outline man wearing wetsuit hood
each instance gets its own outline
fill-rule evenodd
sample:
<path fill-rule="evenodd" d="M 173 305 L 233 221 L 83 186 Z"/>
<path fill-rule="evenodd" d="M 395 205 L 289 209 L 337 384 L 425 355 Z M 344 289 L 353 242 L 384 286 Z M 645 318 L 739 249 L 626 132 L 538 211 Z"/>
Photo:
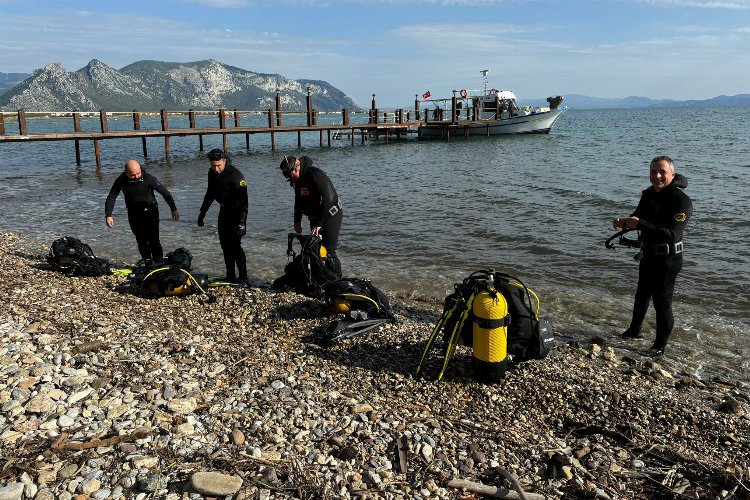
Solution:
<path fill-rule="evenodd" d="M 322 243 L 327 252 L 326 264 L 340 277 L 341 273 L 341 264 L 336 252 L 343 215 L 342 206 L 332 181 L 321 169 L 314 167 L 312 159 L 306 156 L 300 158 L 285 156 L 280 165 L 282 173 L 289 181 L 295 191 L 294 220 L 294 231 L 300 234 L 302 230 L 301 222 L 303 214 L 308 217 L 312 235 L 318 235 L 322 237 Z"/>
<path fill-rule="evenodd" d="M 637 229 L 641 232 L 641 249 L 638 281 L 631 323 L 622 336 L 628 339 L 642 339 L 641 326 L 646 314 L 650 300 L 653 300 L 656 317 L 656 339 L 647 354 L 651 356 L 659 356 L 663 354 L 674 325 L 672 303 L 675 281 L 683 262 L 683 232 L 693 212 L 691 199 L 681 189 L 687 187 L 686 177 L 675 173 L 673 160 L 667 156 L 658 156 L 650 162 L 650 177 L 651 187 L 643 191 L 638 205 L 631 216 L 613 219 L 613 227 Z"/>
<path fill-rule="evenodd" d="M 248 209 L 247 183 L 243 174 L 233 166 L 230 157 L 222 150 L 217 148 L 210 151 L 207 156 L 210 163 L 210 168 L 208 172 L 208 184 L 197 222 L 199 227 L 203 227 L 205 215 L 213 202 L 217 200 L 221 207 L 218 216 L 218 232 L 226 269 L 226 281 L 248 284 L 248 277 L 246 263 L 246 256 L 241 245 L 241 239 L 246 233 L 246 221 Z M 235 274 L 235 264 L 237 269 Z"/>
<path fill-rule="evenodd" d="M 174 221 L 179 220 L 179 215 L 173 198 L 169 191 L 153 176 L 147 173 L 136 160 L 128 160 L 125 165 L 125 171 L 115 180 L 105 202 L 105 222 L 108 228 L 114 228 L 114 220 L 112 215 L 116 200 L 120 192 L 124 193 L 125 202 L 128 214 L 129 225 L 136 238 L 138 248 L 144 264 L 161 262 L 163 258 L 163 252 L 159 236 L 159 213 L 154 191 L 161 193 L 171 210 L 171 216 Z"/>

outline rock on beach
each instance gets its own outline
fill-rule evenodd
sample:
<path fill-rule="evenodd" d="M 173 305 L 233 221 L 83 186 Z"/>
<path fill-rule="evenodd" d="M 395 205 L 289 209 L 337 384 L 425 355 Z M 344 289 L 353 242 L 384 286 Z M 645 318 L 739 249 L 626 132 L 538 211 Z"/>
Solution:
<path fill-rule="evenodd" d="M 424 379 L 413 374 L 443 304 L 390 297 L 400 321 L 324 349 L 313 342 L 332 319 L 323 303 L 298 294 L 273 292 L 266 283 L 247 288 L 216 288 L 206 295 L 152 299 L 129 287 L 126 277 L 70 277 L 50 269 L 43 259 L 48 249 L 10 233 L 0 237 L 0 374 L 0 449 L 3 460 L 0 499 L 147 498 L 323 498 L 456 499 L 463 493 L 450 485 L 516 488 L 548 498 L 743 498 L 750 483 L 750 397 L 747 384 L 729 380 L 697 380 L 668 355 L 656 362 L 626 353 L 600 339 L 590 344 L 557 344 L 547 358 L 514 365 L 499 384 L 479 384 L 471 378 L 471 352 L 460 345 L 441 382 L 435 381 L 439 352 L 428 364 Z"/>

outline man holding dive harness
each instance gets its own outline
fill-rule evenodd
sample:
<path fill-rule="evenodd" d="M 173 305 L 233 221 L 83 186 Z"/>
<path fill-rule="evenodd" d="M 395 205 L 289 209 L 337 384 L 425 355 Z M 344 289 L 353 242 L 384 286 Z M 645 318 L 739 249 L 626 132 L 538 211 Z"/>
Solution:
<path fill-rule="evenodd" d="M 613 219 L 613 228 L 618 229 L 627 228 L 640 230 L 642 237 L 639 270 L 639 278 L 635 296 L 631 324 L 621 336 L 627 339 L 642 339 L 641 326 L 646 314 L 650 300 L 653 300 L 656 317 L 656 337 L 651 349 L 646 353 L 650 356 L 659 356 L 663 354 L 674 325 L 672 302 L 676 277 L 682 267 L 683 233 L 693 209 L 691 200 L 681 189 L 687 187 L 686 177 L 675 173 L 673 160 L 667 156 L 658 156 L 650 162 L 650 177 L 651 187 L 643 191 L 638 205 L 631 216 Z"/>
<path fill-rule="evenodd" d="M 296 233 L 301 233 L 302 229 L 301 223 L 302 215 L 306 215 L 310 221 L 311 235 L 318 235 L 322 237 L 322 243 L 327 252 L 326 264 L 339 276 L 341 276 L 341 264 L 336 252 L 343 215 L 343 210 L 334 186 L 329 177 L 321 170 L 313 165 L 313 160 L 306 156 L 299 158 L 285 155 L 280 165 L 281 171 L 295 191 L 294 218 L 294 229 Z"/>
<path fill-rule="evenodd" d="M 241 239 L 246 233 L 246 221 L 248 209 L 247 183 L 243 174 L 233 166 L 229 157 L 223 150 L 217 148 L 210 151 L 207 156 L 210 163 L 210 168 L 208 172 L 208 184 L 197 222 L 199 227 L 203 226 L 206 213 L 215 199 L 221 206 L 218 217 L 218 231 L 220 243 L 223 253 L 227 274 L 225 280 L 245 284 L 249 283 L 246 264 L 246 256 L 241 245 Z M 238 274 L 234 273 L 236 264 Z"/>

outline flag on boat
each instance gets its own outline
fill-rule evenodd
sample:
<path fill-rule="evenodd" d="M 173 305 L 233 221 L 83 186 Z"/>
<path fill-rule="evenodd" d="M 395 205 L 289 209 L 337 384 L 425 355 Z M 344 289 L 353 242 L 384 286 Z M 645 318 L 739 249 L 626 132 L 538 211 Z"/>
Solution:
<path fill-rule="evenodd" d="M 423 99 L 428 99 L 431 95 L 430 91 L 429 90 L 424 93 L 423 94 Z"/>

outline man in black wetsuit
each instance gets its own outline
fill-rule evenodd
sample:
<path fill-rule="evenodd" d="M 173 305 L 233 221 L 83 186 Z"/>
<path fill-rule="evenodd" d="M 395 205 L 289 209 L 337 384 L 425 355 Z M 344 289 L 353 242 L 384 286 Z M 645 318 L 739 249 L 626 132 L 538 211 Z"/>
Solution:
<path fill-rule="evenodd" d="M 343 210 L 333 183 L 323 171 L 313 165 L 313 160 L 306 156 L 300 158 L 285 156 L 280 165 L 283 174 L 289 181 L 295 191 L 294 220 L 294 230 L 298 233 L 302 232 L 301 222 L 302 216 L 306 215 L 310 221 L 311 234 L 321 236 L 323 245 L 327 251 L 326 263 L 337 275 L 341 277 L 341 264 L 336 252 L 339 234 L 343 217 Z"/>
<path fill-rule="evenodd" d="M 179 214 L 172 196 L 168 190 L 153 176 L 145 172 L 136 160 L 128 160 L 125 165 L 125 170 L 115 181 L 105 202 L 105 222 L 108 228 L 114 228 L 114 221 L 112 214 L 118 194 L 122 191 L 124 195 L 130 227 L 136 238 L 138 248 L 144 264 L 152 262 L 159 263 L 163 258 L 163 252 L 159 236 L 159 213 L 154 191 L 160 192 L 171 209 L 171 216 L 174 221 L 179 220 Z"/>
<path fill-rule="evenodd" d="M 683 233 L 693 209 L 691 199 L 680 189 L 687 187 L 687 180 L 681 175 L 675 173 L 673 160 L 667 156 L 658 156 L 650 162 L 650 181 L 652 186 L 643 191 L 639 204 L 631 216 L 612 220 L 614 228 L 628 228 L 640 230 L 642 238 L 638 281 L 631 324 L 622 336 L 629 339 L 642 339 L 641 327 L 650 302 L 652 298 L 656 315 L 656 339 L 647 354 L 651 356 L 659 356 L 663 354 L 674 324 L 672 303 L 675 281 L 683 262 Z"/>
<path fill-rule="evenodd" d="M 247 183 L 243 174 L 233 166 L 228 155 L 222 149 L 213 149 L 207 154 L 211 166 L 208 172 L 208 184 L 197 222 L 200 227 L 204 226 L 204 220 L 206 213 L 215 199 L 221 206 L 218 217 L 218 233 L 226 268 L 226 280 L 248 285 L 248 276 L 246 264 L 246 256 L 241 245 L 241 239 L 246 233 L 246 222 L 248 207 Z M 235 274 L 235 264 L 237 269 Z"/>

